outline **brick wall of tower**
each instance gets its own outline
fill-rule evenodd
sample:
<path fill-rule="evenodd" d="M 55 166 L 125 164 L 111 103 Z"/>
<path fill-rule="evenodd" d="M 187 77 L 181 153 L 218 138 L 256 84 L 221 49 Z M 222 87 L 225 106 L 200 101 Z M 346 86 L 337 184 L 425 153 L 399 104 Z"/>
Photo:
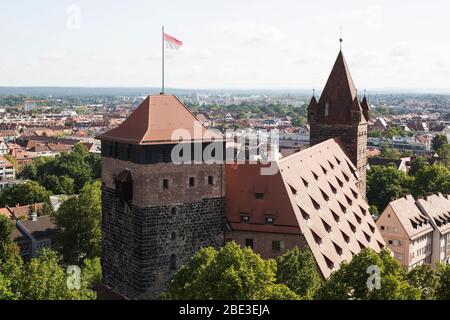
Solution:
<path fill-rule="evenodd" d="M 340 138 L 346 147 L 346 151 L 350 159 L 356 167 L 360 180 L 357 185 L 362 195 L 366 198 L 366 178 L 367 156 L 367 124 L 359 125 L 339 125 L 335 124 L 333 125 L 319 124 L 312 122 L 310 125 L 310 145 L 312 146 L 332 138 Z"/>
<path fill-rule="evenodd" d="M 131 299 L 156 299 L 160 293 L 165 291 L 175 271 L 170 269 L 170 256 L 175 255 L 177 269 L 202 247 L 209 246 L 217 247 L 223 245 L 226 222 L 224 208 L 223 170 L 221 165 L 176 165 L 165 163 L 142 165 L 110 158 L 102 158 L 102 176 L 103 180 L 102 195 L 103 216 L 102 225 L 103 238 L 102 259 L 103 283 L 117 292 Z M 133 177 L 133 201 L 129 204 L 121 202 L 116 194 L 112 178 L 125 168 L 130 169 Z M 189 177 L 196 177 L 196 186 L 189 188 Z M 169 179 L 169 189 L 163 190 L 163 179 Z M 208 176 L 214 176 L 213 184 L 209 185 Z"/>

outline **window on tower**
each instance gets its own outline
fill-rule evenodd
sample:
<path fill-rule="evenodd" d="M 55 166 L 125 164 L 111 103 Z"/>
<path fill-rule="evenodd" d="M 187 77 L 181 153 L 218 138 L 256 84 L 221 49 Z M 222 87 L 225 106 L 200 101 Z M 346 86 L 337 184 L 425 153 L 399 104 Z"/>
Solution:
<path fill-rule="evenodd" d="M 170 260 L 169 265 L 170 271 L 176 271 L 177 267 L 176 266 L 176 255 L 173 254 L 170 256 Z"/>
<path fill-rule="evenodd" d="M 326 102 L 325 107 L 325 116 L 328 116 L 329 114 L 329 106 L 330 108 L 329 102 Z"/>

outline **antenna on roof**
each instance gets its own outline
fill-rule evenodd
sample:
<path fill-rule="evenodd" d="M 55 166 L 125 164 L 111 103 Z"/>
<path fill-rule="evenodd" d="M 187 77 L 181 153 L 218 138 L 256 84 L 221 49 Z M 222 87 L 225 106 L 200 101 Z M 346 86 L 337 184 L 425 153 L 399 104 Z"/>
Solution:
<path fill-rule="evenodd" d="M 340 27 L 340 40 L 339 38 L 340 46 L 340 51 L 342 51 L 343 36 L 342 33 L 342 24 Z"/>

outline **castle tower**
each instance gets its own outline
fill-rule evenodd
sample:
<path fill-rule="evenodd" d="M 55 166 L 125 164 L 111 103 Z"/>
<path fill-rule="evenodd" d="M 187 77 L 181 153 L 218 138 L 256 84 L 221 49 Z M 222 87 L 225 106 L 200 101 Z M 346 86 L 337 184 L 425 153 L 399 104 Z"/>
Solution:
<path fill-rule="evenodd" d="M 357 93 L 350 73 L 342 51 L 340 51 L 336 61 L 320 98 L 318 102 L 315 97 L 313 97 L 308 108 L 308 119 L 310 126 L 310 145 L 312 146 L 332 138 L 339 138 L 344 144 L 349 157 L 356 167 L 360 181 L 358 185 L 362 195 L 366 196 L 366 177 L 367 155 L 367 122 L 369 115 L 369 107 L 366 97 L 361 103 L 358 99 Z"/>
<path fill-rule="evenodd" d="M 221 136 L 207 130 L 183 104 L 175 96 L 162 94 L 149 97 L 118 127 L 99 136 L 102 146 L 102 229 L 103 235 L 102 258 L 103 284 L 114 291 L 130 299 L 153 299 L 166 289 L 172 276 L 181 265 L 203 246 L 222 246 L 224 239 L 225 222 L 224 205 L 224 175 L 223 164 L 206 164 L 202 157 L 202 152 L 216 146 L 218 150 L 224 148 L 224 142 Z M 177 151 L 177 155 L 197 161 L 190 163 L 177 164 L 172 156 L 172 150 L 181 146 L 180 141 L 182 137 L 183 151 Z"/>

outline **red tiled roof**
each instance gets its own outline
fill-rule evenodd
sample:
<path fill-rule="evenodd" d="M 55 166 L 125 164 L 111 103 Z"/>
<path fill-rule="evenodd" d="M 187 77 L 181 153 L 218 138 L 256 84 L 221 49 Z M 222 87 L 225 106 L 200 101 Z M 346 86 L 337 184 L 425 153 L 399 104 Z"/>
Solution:
<path fill-rule="evenodd" d="M 178 143 L 180 137 L 191 140 L 194 139 L 194 128 L 199 131 L 202 137 L 195 137 L 195 140 L 210 141 L 214 139 L 221 139 L 221 136 L 210 131 L 205 127 L 201 123 L 187 108 L 179 99 L 172 95 L 154 95 L 146 98 L 141 104 L 120 126 L 98 136 L 97 138 L 101 140 L 108 140 L 141 145 L 152 144 Z M 175 131 L 181 129 L 176 135 L 172 138 Z"/>
<path fill-rule="evenodd" d="M 348 261 L 365 246 L 378 252 L 385 243 L 369 212 L 367 203 L 359 192 L 356 184 L 359 178 L 356 169 L 348 157 L 339 139 L 331 139 L 282 159 L 278 162 L 279 170 L 276 175 L 261 175 L 259 164 L 226 165 L 226 216 L 233 230 L 303 234 L 324 277 L 328 277 L 344 261 Z M 268 212 L 275 217 L 275 224 L 265 224 L 264 217 Z M 250 215 L 250 222 L 240 224 L 240 216 L 243 212 Z M 256 199 L 255 193 L 264 193 L 263 199 Z"/>
<path fill-rule="evenodd" d="M 319 100 L 317 107 L 317 121 L 326 124 L 347 124 L 351 121 L 350 110 L 355 110 L 362 111 L 362 108 L 357 98 L 357 92 L 342 51 L 340 51 L 324 89 Z M 328 102 L 329 106 L 329 112 L 328 116 L 325 116 L 325 107 Z M 364 121 L 363 116 L 362 119 Z"/>

